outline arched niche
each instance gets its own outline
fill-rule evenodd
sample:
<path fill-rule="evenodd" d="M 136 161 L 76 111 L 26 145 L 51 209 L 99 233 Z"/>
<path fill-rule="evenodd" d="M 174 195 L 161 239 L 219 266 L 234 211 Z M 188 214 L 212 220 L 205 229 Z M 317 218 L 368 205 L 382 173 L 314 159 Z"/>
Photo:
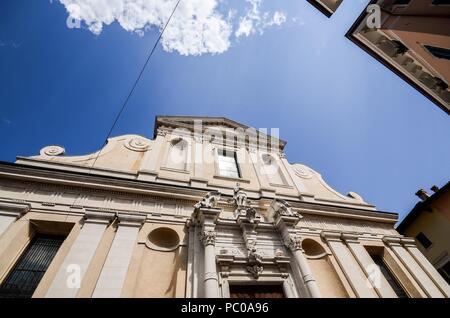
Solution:
<path fill-rule="evenodd" d="M 168 153 L 167 152 L 166 168 L 185 171 L 187 168 L 188 155 L 189 151 L 188 152 L 189 143 L 185 139 L 181 138 L 173 138 L 170 142 Z"/>
<path fill-rule="evenodd" d="M 279 185 L 286 185 L 286 180 L 277 162 L 277 161 L 272 155 L 268 154 L 263 154 L 261 155 L 263 170 L 263 172 L 268 180 L 270 184 Z"/>
<path fill-rule="evenodd" d="M 309 264 L 323 297 L 331 297 L 335 298 L 348 297 L 347 293 L 332 263 L 330 256 L 322 243 L 312 238 L 304 238 L 302 241 L 302 247 Z"/>

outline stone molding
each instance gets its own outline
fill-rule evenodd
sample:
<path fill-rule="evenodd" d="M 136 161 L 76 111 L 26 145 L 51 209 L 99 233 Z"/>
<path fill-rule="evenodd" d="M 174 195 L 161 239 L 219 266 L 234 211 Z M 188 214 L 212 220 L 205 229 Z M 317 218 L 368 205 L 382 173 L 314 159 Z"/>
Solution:
<path fill-rule="evenodd" d="M 141 227 L 143 223 L 144 223 L 146 219 L 146 215 L 133 214 L 119 213 L 118 213 L 117 217 L 119 222 L 119 226 L 120 226 Z"/>
<path fill-rule="evenodd" d="M 401 238 L 399 237 L 394 237 L 386 236 L 382 238 L 382 240 L 383 242 L 390 246 L 401 246 Z"/>
<path fill-rule="evenodd" d="M 336 241 L 341 242 L 342 240 L 342 233 L 340 232 L 330 232 L 322 231 L 320 235 L 321 235 L 322 239 L 323 239 L 328 242 L 331 241 Z"/>
<path fill-rule="evenodd" d="M 95 223 L 108 224 L 116 217 L 116 213 L 115 212 L 90 210 L 86 210 L 84 217 L 85 217 L 85 223 Z"/>
<path fill-rule="evenodd" d="M 342 240 L 348 244 L 351 243 L 355 243 L 359 244 L 359 236 L 355 234 L 346 233 L 342 233 L 341 236 Z"/>
<path fill-rule="evenodd" d="M 0 215 L 8 216 L 12 216 L 18 218 L 22 216 L 24 214 L 30 211 L 31 207 L 32 206 L 28 203 L 13 202 L 13 201 L 0 200 Z"/>

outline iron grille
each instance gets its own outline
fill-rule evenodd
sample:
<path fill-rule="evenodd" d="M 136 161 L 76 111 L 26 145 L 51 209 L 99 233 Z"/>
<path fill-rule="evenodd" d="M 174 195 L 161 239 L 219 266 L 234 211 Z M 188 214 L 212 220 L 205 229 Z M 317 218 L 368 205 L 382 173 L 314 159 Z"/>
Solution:
<path fill-rule="evenodd" d="M 4 281 L 0 286 L 0 298 L 31 298 L 38 285 L 65 238 L 64 237 L 43 235 L 37 234 L 32 240 Z"/>

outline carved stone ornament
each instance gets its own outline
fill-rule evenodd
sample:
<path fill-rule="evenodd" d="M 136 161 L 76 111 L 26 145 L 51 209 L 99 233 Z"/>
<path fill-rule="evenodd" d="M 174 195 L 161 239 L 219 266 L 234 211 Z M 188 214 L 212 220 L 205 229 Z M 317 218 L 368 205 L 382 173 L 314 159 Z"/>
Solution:
<path fill-rule="evenodd" d="M 257 212 L 255 208 L 251 207 L 251 202 L 248 198 L 246 193 L 240 188 L 240 184 L 238 182 L 234 188 L 234 193 L 233 198 L 227 201 L 235 206 L 235 214 L 238 215 L 245 216 L 248 221 L 252 223 L 259 223 L 260 217 Z"/>
<path fill-rule="evenodd" d="M 197 209 L 202 208 L 214 208 L 216 207 L 221 195 L 220 192 L 216 191 L 211 191 L 213 192 L 208 192 L 202 199 L 201 201 L 200 201 L 196 204 L 193 206 Z"/>
<path fill-rule="evenodd" d="M 263 255 L 255 249 L 255 250 L 250 252 L 249 255 L 249 262 L 252 264 L 262 264 L 263 259 Z"/>
<path fill-rule="evenodd" d="M 276 249 L 274 256 L 277 257 L 284 257 L 285 255 L 284 251 L 280 249 Z"/>
<path fill-rule="evenodd" d="M 247 195 L 241 188 L 239 183 L 238 182 L 234 188 L 234 192 L 233 197 L 230 201 L 230 203 L 234 203 L 234 204 L 238 210 L 239 209 L 250 206 L 250 202 L 247 197 Z"/>
<path fill-rule="evenodd" d="M 41 149 L 40 154 L 46 156 L 61 156 L 65 154 L 65 150 L 64 148 L 59 146 L 54 145 L 52 146 L 48 146 Z"/>
<path fill-rule="evenodd" d="M 136 138 L 132 138 L 126 141 L 125 146 L 128 149 L 133 150 L 131 151 L 143 152 L 148 150 L 150 146 L 150 144 L 147 140 L 143 138 L 135 137 Z"/>
<path fill-rule="evenodd" d="M 297 176 L 301 178 L 308 179 L 312 178 L 312 175 L 310 171 L 304 166 L 299 164 L 295 164 L 293 165 L 292 166 L 294 171 Z"/>
<path fill-rule="evenodd" d="M 215 245 L 216 233 L 215 231 L 202 231 L 201 234 L 200 239 L 204 246 L 209 245 Z"/>
<path fill-rule="evenodd" d="M 157 135 L 160 136 L 165 137 L 167 135 L 168 131 L 169 130 L 162 128 L 164 127 L 161 127 L 157 129 Z"/>
<path fill-rule="evenodd" d="M 271 206 L 274 211 L 275 215 L 286 216 L 297 217 L 302 218 L 302 217 L 298 212 L 294 211 L 292 207 L 287 201 L 279 199 L 274 199 L 274 200 L 271 205 Z"/>
<path fill-rule="evenodd" d="M 250 265 L 246 267 L 247 271 L 252 274 L 255 279 L 259 278 L 263 271 L 263 266 L 256 264 L 252 265 Z"/>
<path fill-rule="evenodd" d="M 302 250 L 302 239 L 298 236 L 294 235 L 290 235 L 289 238 L 285 239 L 285 241 L 284 242 L 287 247 L 293 251 L 300 250 Z"/>

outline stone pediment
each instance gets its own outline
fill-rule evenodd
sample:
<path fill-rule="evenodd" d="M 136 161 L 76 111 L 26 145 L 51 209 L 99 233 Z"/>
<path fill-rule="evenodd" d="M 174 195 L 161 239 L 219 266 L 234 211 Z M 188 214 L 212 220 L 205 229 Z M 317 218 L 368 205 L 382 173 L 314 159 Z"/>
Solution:
<path fill-rule="evenodd" d="M 285 141 L 265 133 L 257 129 L 223 117 L 213 117 L 191 116 L 157 116 L 155 120 L 154 136 L 156 137 L 158 130 L 164 127 L 175 129 L 185 129 L 194 132 L 200 133 L 200 128 L 202 133 L 209 129 L 212 130 L 229 131 L 244 131 L 248 132 L 253 130 L 255 132 L 259 139 L 264 139 L 275 144 L 279 144 L 280 150 L 283 150 L 287 142 Z M 267 131 L 269 132 L 271 128 L 267 126 Z"/>

